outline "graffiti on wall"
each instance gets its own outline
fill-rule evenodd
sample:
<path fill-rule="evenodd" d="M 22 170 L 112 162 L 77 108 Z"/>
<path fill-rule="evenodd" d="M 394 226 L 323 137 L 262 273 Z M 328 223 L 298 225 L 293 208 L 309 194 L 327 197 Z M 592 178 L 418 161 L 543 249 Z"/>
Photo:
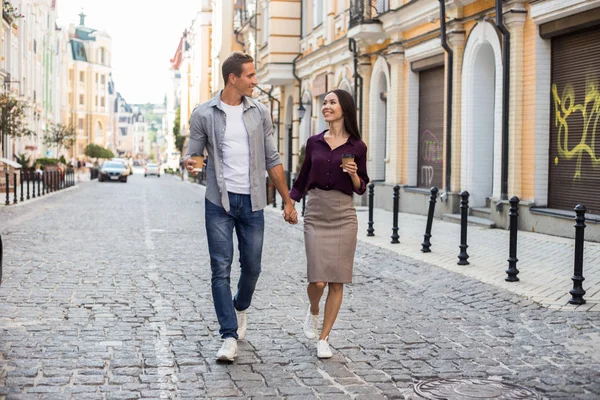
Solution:
<path fill-rule="evenodd" d="M 421 182 L 430 187 L 434 177 L 434 173 L 435 171 L 434 166 L 443 163 L 443 144 L 431 130 L 425 130 L 421 136 Z"/>
<path fill-rule="evenodd" d="M 590 157 L 593 167 L 600 167 L 600 158 L 596 154 L 596 136 L 600 114 L 600 93 L 597 79 L 588 78 L 586 82 L 585 97 L 583 103 L 576 104 L 575 89 L 572 84 L 567 84 L 560 95 L 556 84 L 552 84 L 552 95 L 555 112 L 555 125 L 558 129 L 557 145 L 558 147 L 558 155 L 554 160 L 555 165 L 558 165 L 561 159 L 567 160 L 576 159 L 576 166 L 574 175 L 574 179 L 581 179 L 581 171 L 582 159 L 586 154 Z M 570 149 L 569 146 L 569 122 L 579 115 L 577 126 L 583 121 L 581 136 L 580 141 Z"/>

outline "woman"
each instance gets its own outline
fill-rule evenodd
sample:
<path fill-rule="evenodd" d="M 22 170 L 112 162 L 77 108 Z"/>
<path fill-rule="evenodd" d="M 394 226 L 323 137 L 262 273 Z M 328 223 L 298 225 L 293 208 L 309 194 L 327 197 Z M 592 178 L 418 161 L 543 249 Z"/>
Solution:
<path fill-rule="evenodd" d="M 319 313 L 319 303 L 325 287 L 329 286 L 322 328 L 317 346 L 317 357 L 322 358 L 330 358 L 332 353 L 328 343 L 328 338 L 341 305 L 343 293 L 343 285 L 352 282 L 352 271 L 357 239 L 357 218 L 352 199 L 352 193 L 363 194 L 369 181 L 366 169 L 366 157 L 367 147 L 361 139 L 357 123 L 355 103 L 348 92 L 341 90 L 333 90 L 327 94 L 322 106 L 322 114 L 329 125 L 329 129 L 308 139 L 305 150 L 305 158 L 300 172 L 289 194 L 294 201 L 300 201 L 304 193 L 308 192 L 304 222 L 304 229 L 308 282 L 307 292 L 310 304 L 303 327 L 305 335 L 310 339 L 317 337 Z M 342 167 L 342 154 L 348 160 L 354 158 Z"/>

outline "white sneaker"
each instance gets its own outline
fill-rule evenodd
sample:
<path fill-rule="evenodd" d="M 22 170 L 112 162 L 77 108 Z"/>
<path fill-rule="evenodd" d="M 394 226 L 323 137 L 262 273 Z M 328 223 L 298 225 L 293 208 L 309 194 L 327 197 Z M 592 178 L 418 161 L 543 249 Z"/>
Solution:
<path fill-rule="evenodd" d="M 305 335 L 308 339 L 313 339 L 317 337 L 318 331 L 318 325 L 319 315 L 313 315 L 310 311 L 310 304 L 308 309 L 303 326 L 303 330 Z"/>
<path fill-rule="evenodd" d="M 234 361 L 237 356 L 237 340 L 234 338 L 226 338 L 223 343 L 219 351 L 217 352 L 216 359 L 222 361 Z"/>
<path fill-rule="evenodd" d="M 328 336 L 327 338 L 323 340 L 319 340 L 317 346 L 317 357 L 321 359 L 324 359 L 331 358 L 333 354 L 329 346 L 328 341 Z"/>
<path fill-rule="evenodd" d="M 238 336 L 238 340 L 241 340 L 245 338 L 247 329 L 247 318 L 246 311 L 241 311 L 235 310 L 237 319 L 238 327 L 237 332 Z"/>

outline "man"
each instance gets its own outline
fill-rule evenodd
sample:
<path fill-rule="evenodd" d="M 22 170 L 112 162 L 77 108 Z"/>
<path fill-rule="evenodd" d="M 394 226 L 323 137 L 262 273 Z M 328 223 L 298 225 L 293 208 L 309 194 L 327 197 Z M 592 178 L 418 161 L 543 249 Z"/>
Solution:
<path fill-rule="evenodd" d="M 261 269 L 261 261 L 264 231 L 264 220 L 263 209 L 266 205 L 264 181 L 266 171 L 284 201 L 284 219 L 290 223 L 297 223 L 297 214 L 290 199 L 281 160 L 273 139 L 272 122 L 267 108 L 251 98 L 254 87 L 258 84 L 252 56 L 235 51 L 223 62 L 222 71 L 225 87 L 217 96 L 196 108 L 190 118 L 190 139 L 184 163 L 188 172 L 193 172 L 195 161 L 189 157 L 196 154 L 201 155 L 206 147 L 210 161 L 206 169 L 207 188 L 205 202 L 205 219 L 212 274 L 212 293 L 223 344 L 217 355 L 217 360 L 232 361 L 237 357 L 237 340 L 245 338 L 247 322 L 246 311 L 250 304 Z M 236 293 L 232 300 L 230 285 L 230 275 L 233 258 L 233 233 L 234 227 L 239 243 L 241 273 Z"/>

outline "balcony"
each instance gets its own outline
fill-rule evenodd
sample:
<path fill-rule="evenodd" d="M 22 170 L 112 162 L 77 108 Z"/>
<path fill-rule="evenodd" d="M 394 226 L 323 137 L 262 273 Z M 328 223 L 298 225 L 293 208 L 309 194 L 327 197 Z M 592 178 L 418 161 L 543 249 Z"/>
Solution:
<path fill-rule="evenodd" d="M 351 38 L 367 40 L 377 40 L 385 37 L 384 31 L 381 23 L 378 18 L 379 15 L 389 10 L 389 0 L 350 0 L 350 13 L 348 37 Z"/>

